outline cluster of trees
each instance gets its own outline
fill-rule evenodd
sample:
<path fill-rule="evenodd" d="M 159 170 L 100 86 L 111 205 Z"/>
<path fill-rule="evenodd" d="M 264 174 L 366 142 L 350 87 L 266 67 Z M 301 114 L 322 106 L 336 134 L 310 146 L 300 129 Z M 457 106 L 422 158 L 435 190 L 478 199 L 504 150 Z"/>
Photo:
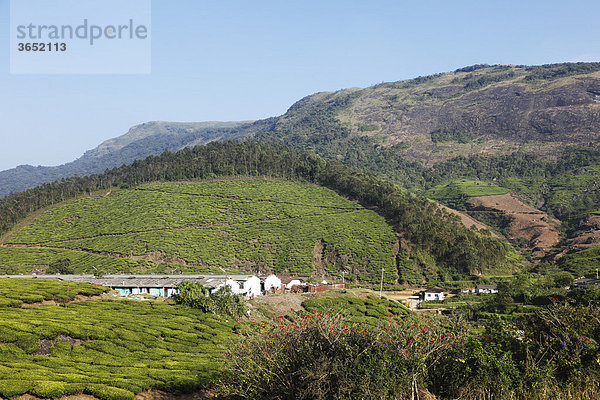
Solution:
<path fill-rule="evenodd" d="M 590 73 L 600 70 L 600 62 L 578 62 L 576 63 L 547 64 L 536 66 L 529 66 L 525 68 L 528 73 L 525 77 L 525 80 L 529 81 L 551 79 L 559 78 L 574 75 Z"/>
<path fill-rule="evenodd" d="M 463 78 L 461 83 L 464 85 L 464 89 L 468 91 L 474 90 L 490 85 L 494 83 L 500 82 L 514 78 L 517 75 L 512 71 L 509 72 L 494 74 L 489 73 L 484 75 L 477 75 L 469 74 Z M 456 83 L 456 80 L 451 81 Z"/>
<path fill-rule="evenodd" d="M 185 281 L 176 286 L 179 292 L 176 298 L 176 302 L 190 307 L 198 309 L 206 313 L 221 314 L 230 315 L 238 318 L 244 316 L 246 311 L 244 301 L 241 295 L 234 294 L 229 286 L 225 285 L 220 288 L 216 291 L 212 293 L 199 282 Z"/>
<path fill-rule="evenodd" d="M 573 276 L 569 272 L 554 269 L 544 275 L 531 278 L 524 274 L 518 275 L 511 280 L 503 281 L 498 284 L 499 293 L 485 297 L 481 303 L 473 304 L 467 308 L 468 314 L 474 319 L 486 319 L 490 314 L 502 314 L 508 317 L 513 318 L 523 312 L 527 313 L 539 308 L 559 303 L 574 307 L 587 306 L 600 307 L 600 289 L 592 284 L 583 287 L 571 289 L 564 289 L 573 283 Z"/>
<path fill-rule="evenodd" d="M 103 174 L 84 177 L 75 177 L 44 185 L 0 199 L 0 232 L 5 232 L 33 211 L 64 200 L 117 186 L 127 187 L 146 182 L 203 179 L 227 176 L 269 176 L 314 183 L 333 189 L 344 196 L 357 201 L 367 208 L 373 208 L 386 219 L 412 248 L 429 253 L 437 266 L 452 274 L 469 274 L 479 270 L 504 266 L 511 251 L 510 247 L 499 240 L 473 232 L 463 227 L 454 217 L 438 208 L 436 204 L 423 198 L 405 194 L 393 184 L 353 170 L 339 162 L 326 160 L 310 152 L 293 150 L 283 145 L 249 142 L 239 143 L 229 141 L 184 149 L 176 153 L 166 152 L 159 156 L 151 156 L 130 165 L 108 170 Z"/>

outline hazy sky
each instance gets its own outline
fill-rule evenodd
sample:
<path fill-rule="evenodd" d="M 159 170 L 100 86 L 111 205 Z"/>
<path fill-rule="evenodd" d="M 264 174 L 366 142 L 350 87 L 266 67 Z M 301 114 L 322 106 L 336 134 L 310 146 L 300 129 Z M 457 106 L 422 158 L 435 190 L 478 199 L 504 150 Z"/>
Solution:
<path fill-rule="evenodd" d="M 404 1 L 352 0 L 252 1 L 152 0 L 152 72 L 148 75 L 10 75 L 9 70 L 9 0 L 0 0 L 0 171 L 20 164 L 55 165 L 70 161 L 107 139 L 126 133 L 130 126 L 150 120 L 186 121 L 258 119 L 282 114 L 295 101 L 314 92 L 406 79 L 480 63 L 539 64 L 570 61 L 600 61 L 600 1 L 485 1 Z"/>

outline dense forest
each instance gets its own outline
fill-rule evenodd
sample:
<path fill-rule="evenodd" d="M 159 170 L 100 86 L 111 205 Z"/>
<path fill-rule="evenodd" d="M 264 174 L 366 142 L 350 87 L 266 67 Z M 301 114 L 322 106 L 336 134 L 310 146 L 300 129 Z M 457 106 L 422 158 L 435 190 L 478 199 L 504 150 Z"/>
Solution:
<path fill-rule="evenodd" d="M 514 253 L 509 245 L 487 235 L 464 228 L 454 217 L 438 208 L 436 204 L 424 198 L 404 193 L 393 184 L 353 170 L 339 162 L 326 160 L 309 152 L 295 151 L 285 146 L 264 144 L 253 142 L 238 143 L 229 141 L 184 149 L 176 153 L 166 152 L 159 156 L 152 156 L 129 165 L 107 171 L 103 174 L 66 179 L 8 196 L 0 200 L 0 231 L 5 232 L 29 214 L 44 207 L 78 196 L 85 195 L 101 189 L 107 190 L 113 187 L 129 187 L 146 182 L 207 179 L 226 176 L 267 176 L 313 183 L 327 187 L 346 197 L 357 201 L 365 207 L 374 209 L 388 221 L 400 235 L 401 247 L 398 269 L 403 281 L 420 281 L 426 275 L 439 279 L 449 279 L 486 271 L 514 267 Z"/>

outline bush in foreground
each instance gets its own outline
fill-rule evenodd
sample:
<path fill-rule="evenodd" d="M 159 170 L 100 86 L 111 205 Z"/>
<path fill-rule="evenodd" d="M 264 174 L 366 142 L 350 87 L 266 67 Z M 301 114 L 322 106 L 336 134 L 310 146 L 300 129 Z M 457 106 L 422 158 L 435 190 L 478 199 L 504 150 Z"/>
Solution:
<path fill-rule="evenodd" d="M 349 324 L 342 317 L 312 313 L 287 318 L 279 317 L 246 334 L 239 345 L 226 354 L 229 368 L 220 385 L 221 394 L 247 399 L 354 399 L 358 398 L 379 399 L 407 398 L 415 395 L 432 369 L 436 367 L 440 359 L 454 346 L 462 346 L 465 325 L 456 321 L 409 316 L 380 318 L 374 323 Z"/>
<path fill-rule="evenodd" d="M 475 330 L 459 318 L 440 318 L 409 315 L 380 317 L 371 323 L 352 323 L 343 317 L 319 313 L 305 313 L 277 318 L 241 334 L 239 339 L 226 354 L 228 370 L 218 385 L 219 393 L 227 398 L 253 399 L 413 399 L 429 393 L 440 399 L 597 399 L 600 393 L 600 320 L 598 308 L 565 304 L 544 307 L 514 324 L 495 317 L 487 321 L 485 326 Z"/>

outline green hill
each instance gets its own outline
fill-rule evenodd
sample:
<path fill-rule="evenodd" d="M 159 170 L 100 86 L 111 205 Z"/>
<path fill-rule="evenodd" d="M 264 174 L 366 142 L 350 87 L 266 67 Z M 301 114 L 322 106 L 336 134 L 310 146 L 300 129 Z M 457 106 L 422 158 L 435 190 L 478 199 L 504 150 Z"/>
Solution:
<path fill-rule="evenodd" d="M 55 252 L 64 249 L 118 259 L 104 269 L 113 272 L 196 272 L 219 267 L 258 272 L 282 272 L 305 275 L 330 272 L 336 276 L 341 268 L 363 279 L 374 280 L 382 267 L 388 270 L 388 280 L 396 280 L 394 247 L 397 239 L 392 228 L 376 213 L 341 197 L 331 190 L 318 186 L 264 179 L 230 179 L 198 182 L 152 183 L 83 198 L 49 209 L 5 241 L 5 246 L 26 245 L 35 249 L 7 247 L 1 249 L 0 267 L 16 267 L 23 272 L 32 272 L 26 267 L 36 264 L 50 264 L 59 257 L 69 257 L 72 252 Z M 94 262 L 74 258 L 70 266 L 76 272 L 94 273 Z M 6 261 L 16 249 L 21 260 Z"/>
<path fill-rule="evenodd" d="M 475 180 L 458 179 L 444 185 L 437 185 L 429 190 L 427 193 L 428 197 L 438 200 L 450 200 L 465 197 L 485 196 L 503 194 L 508 193 L 508 189 L 503 188 L 496 185 Z"/>
<path fill-rule="evenodd" d="M 253 143 L 215 142 L 208 145 L 155 156 L 97 175 L 78 177 L 45 185 L 0 199 L 0 233 L 5 233 L 0 253 L 1 272 L 22 272 L 67 259 L 79 271 L 175 271 L 201 271 L 218 266 L 239 269 L 284 271 L 320 275 L 338 275 L 343 268 L 364 280 L 378 281 L 381 267 L 386 269 L 386 281 L 421 282 L 426 279 L 438 281 L 518 267 L 518 259 L 509 245 L 488 235 L 465 228 L 454 215 L 449 214 L 427 199 L 408 194 L 392 184 L 355 171 L 336 161 L 328 161 L 308 152 L 298 152 L 284 146 Z M 277 177 L 288 182 L 242 179 L 199 183 L 181 182 L 223 178 Z M 59 207 L 50 208 L 36 218 L 35 211 L 62 202 Z"/>

